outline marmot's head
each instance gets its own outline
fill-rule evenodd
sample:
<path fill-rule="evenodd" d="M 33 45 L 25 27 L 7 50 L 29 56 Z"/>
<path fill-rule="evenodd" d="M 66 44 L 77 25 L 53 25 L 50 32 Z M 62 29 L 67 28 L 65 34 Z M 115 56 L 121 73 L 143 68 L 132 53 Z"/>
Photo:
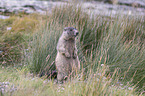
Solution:
<path fill-rule="evenodd" d="M 63 31 L 63 35 L 65 36 L 65 39 L 73 39 L 79 34 L 78 30 L 72 27 L 65 27 Z"/>

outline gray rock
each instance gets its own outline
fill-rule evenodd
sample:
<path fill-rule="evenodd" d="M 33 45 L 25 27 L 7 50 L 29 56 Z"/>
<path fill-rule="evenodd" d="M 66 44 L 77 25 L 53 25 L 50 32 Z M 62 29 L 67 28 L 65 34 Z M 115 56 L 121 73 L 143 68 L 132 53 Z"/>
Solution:
<path fill-rule="evenodd" d="M 145 0 L 144 2 L 142 1 L 131 1 L 133 0 L 125 1 L 119 0 L 118 4 L 123 5 L 135 7 L 140 8 L 145 8 Z"/>
<path fill-rule="evenodd" d="M 10 82 L 0 82 L 0 96 L 2 95 L 2 96 L 6 94 L 4 93 L 10 93 L 11 94 L 18 89 L 14 86 L 15 85 L 8 83 Z"/>
<path fill-rule="evenodd" d="M 0 15 L 0 19 L 8 19 L 10 17 L 8 16 Z M 3 52 L 1 51 L 0 51 L 1 54 Z"/>
<path fill-rule="evenodd" d="M 105 3 L 116 4 L 118 3 L 118 0 L 104 0 Z"/>
<path fill-rule="evenodd" d="M 46 11 L 53 9 L 51 8 L 57 5 L 59 6 L 60 5 L 66 3 L 64 2 L 60 2 L 44 1 L 38 1 L 34 0 L 30 1 L 26 0 L 22 1 L 23 0 L 0 0 L 0 12 L 7 13 L 17 13 L 22 12 L 30 14 L 31 13 L 37 13 L 46 14 Z"/>
<path fill-rule="evenodd" d="M 8 32 L 10 30 L 13 28 L 11 27 L 8 27 L 6 28 Z"/>
<path fill-rule="evenodd" d="M 114 5 L 101 2 L 96 2 L 98 1 L 90 3 L 85 3 L 83 4 L 83 8 L 87 10 L 84 11 L 89 12 L 89 14 L 95 15 L 108 16 L 122 15 L 137 16 L 145 16 L 145 9 L 143 8 L 135 8 L 130 6 L 122 5 Z"/>
<path fill-rule="evenodd" d="M 89 2 L 85 2 L 81 4 L 84 9 L 84 11 L 88 12 L 89 14 L 93 16 L 94 15 L 111 16 L 109 15 L 114 16 L 119 14 L 122 15 L 139 16 L 145 16 L 145 4 L 143 0 L 137 1 L 136 0 L 135 4 L 133 0 L 102 0 L 100 1 L 114 2 L 112 1 L 117 2 L 117 1 L 120 3 L 114 5 L 112 4 L 100 2 L 97 0 L 98 1 Z M 31 1 L 27 0 L 21 1 L 23 0 L 0 0 L 0 12 L 7 13 L 16 13 L 16 14 L 20 12 L 28 13 L 28 14 L 32 13 L 36 13 L 45 14 L 52 11 L 50 10 L 56 6 L 61 6 L 59 5 L 68 4 L 65 2 L 61 2 L 43 1 L 39 1 L 33 0 Z M 133 5 L 131 6 L 127 6 L 131 4 Z"/>

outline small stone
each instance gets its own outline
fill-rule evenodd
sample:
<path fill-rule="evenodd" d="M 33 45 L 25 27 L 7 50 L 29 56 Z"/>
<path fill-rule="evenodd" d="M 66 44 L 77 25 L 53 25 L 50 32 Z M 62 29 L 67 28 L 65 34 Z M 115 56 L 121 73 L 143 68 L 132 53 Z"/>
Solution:
<path fill-rule="evenodd" d="M 7 31 L 11 30 L 13 28 L 11 27 L 7 27 Z"/>
<path fill-rule="evenodd" d="M 101 76 L 101 73 L 97 73 L 97 75 Z"/>
<path fill-rule="evenodd" d="M 120 86 L 123 86 L 123 84 L 120 84 Z"/>
<path fill-rule="evenodd" d="M 5 82 L 6 85 L 9 85 L 9 82 Z"/>
<path fill-rule="evenodd" d="M 119 3 L 118 2 L 118 0 L 105 0 L 106 3 L 115 4 Z"/>
<path fill-rule="evenodd" d="M 134 88 L 128 87 L 129 90 L 132 90 Z"/>
<path fill-rule="evenodd" d="M 106 80 L 108 78 L 104 77 L 103 76 L 103 80 Z"/>
<path fill-rule="evenodd" d="M 2 52 L 4 51 L 0 51 L 0 55 Z"/>
<path fill-rule="evenodd" d="M 101 66 L 104 66 L 104 64 L 101 64 Z"/>
<path fill-rule="evenodd" d="M 47 83 L 47 80 L 44 80 L 43 83 Z"/>

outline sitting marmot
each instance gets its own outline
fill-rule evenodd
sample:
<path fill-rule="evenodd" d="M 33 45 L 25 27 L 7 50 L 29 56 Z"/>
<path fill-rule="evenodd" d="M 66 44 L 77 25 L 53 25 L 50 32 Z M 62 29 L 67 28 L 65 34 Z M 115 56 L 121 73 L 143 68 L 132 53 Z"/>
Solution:
<path fill-rule="evenodd" d="M 59 39 L 57 46 L 57 55 L 55 60 L 56 68 L 58 73 L 57 74 L 57 79 L 59 83 L 63 83 L 64 80 L 69 77 L 73 74 L 79 69 L 80 69 L 80 64 L 79 59 L 77 55 L 77 50 L 75 42 L 76 41 L 75 39 L 77 38 L 75 38 L 79 33 L 75 28 L 71 27 L 67 27 L 65 28 L 64 29 L 64 30 L 60 38 Z"/>

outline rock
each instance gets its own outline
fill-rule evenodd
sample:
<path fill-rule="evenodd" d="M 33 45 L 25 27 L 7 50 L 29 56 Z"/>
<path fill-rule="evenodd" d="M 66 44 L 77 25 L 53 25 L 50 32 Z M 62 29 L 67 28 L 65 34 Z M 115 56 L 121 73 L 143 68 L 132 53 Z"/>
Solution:
<path fill-rule="evenodd" d="M 118 0 L 106 0 L 103 2 L 113 4 L 117 4 L 118 2 Z"/>
<path fill-rule="evenodd" d="M 35 11 L 29 8 L 21 7 L 17 7 L 10 9 L 11 14 L 12 13 L 16 13 L 16 14 L 21 12 L 29 14 L 31 13 L 35 13 L 33 12 Z"/>
<path fill-rule="evenodd" d="M 120 5 L 124 5 L 138 8 L 145 8 L 145 3 L 141 1 L 123 1 L 119 0 L 118 4 Z"/>
<path fill-rule="evenodd" d="M 83 5 L 83 9 L 90 14 L 90 16 L 96 15 L 105 16 L 111 16 L 115 17 L 117 15 L 124 15 L 135 16 L 139 17 L 137 16 L 145 16 L 145 9 L 143 8 L 135 8 L 130 6 L 122 5 L 118 5 L 120 4 L 115 5 L 107 3 L 100 2 L 96 1 L 94 1 L 90 3 L 86 2 L 81 5 Z"/>
<path fill-rule="evenodd" d="M 7 19 L 11 16 L 8 16 L 0 15 L 0 19 Z M 1 50 L 0 52 L 1 54 Z"/>
<path fill-rule="evenodd" d="M 0 96 L 2 95 L 2 96 L 6 95 L 4 94 L 10 92 L 12 95 L 12 91 L 13 92 L 18 89 L 13 85 L 12 85 L 8 82 L 0 82 Z"/>
<path fill-rule="evenodd" d="M 39 10 L 43 10 L 43 9 L 37 6 L 33 5 L 25 5 L 22 7 L 30 8 L 34 10 L 35 11 Z"/>
<path fill-rule="evenodd" d="M 4 0 L 6 1 L 0 0 L 1 4 L 0 2 L 0 12 L 7 13 L 17 13 L 21 12 L 30 14 L 31 13 L 37 12 L 44 13 L 41 11 L 45 11 L 43 10 L 47 7 L 44 7 L 48 5 L 47 4 L 49 5 L 47 1 L 27 1 L 13 0 L 14 1 L 8 0 Z"/>
<path fill-rule="evenodd" d="M 11 30 L 13 28 L 11 27 L 7 27 L 7 31 Z"/>
<path fill-rule="evenodd" d="M 116 14 L 129 15 L 141 16 L 145 15 L 145 3 L 142 1 L 137 1 L 133 2 L 133 0 L 100 0 L 94 0 L 96 1 L 86 2 L 81 2 L 82 8 L 83 6 L 84 11 L 89 12 L 89 13 L 91 16 L 90 17 L 94 15 L 111 16 L 109 15 L 115 16 Z M 1 13 L 8 14 L 13 13 L 18 14 L 16 13 L 22 12 L 27 14 L 36 13 L 44 14 L 44 15 L 52 11 L 50 10 L 56 6 L 58 6 L 66 4 L 68 3 L 64 2 L 58 2 L 46 1 L 30 0 L 32 1 L 27 0 L 21 1 L 23 0 L 0 0 L 0 15 Z M 0 17 L 3 18 L 9 18 L 7 17 Z M 106 2 L 108 3 L 103 3 Z"/>
<path fill-rule="evenodd" d="M 60 2 L 56 1 L 58 2 L 47 1 L 43 1 L 31 0 L 33 1 L 25 0 L 24 1 L 18 0 L 0 0 L 0 12 L 5 13 L 16 13 L 16 14 L 20 12 L 26 13 L 28 14 L 33 13 L 37 13 L 46 14 L 46 11 L 50 11 L 52 8 L 53 7 L 57 5 L 57 6 L 67 3 L 65 2 Z"/>

